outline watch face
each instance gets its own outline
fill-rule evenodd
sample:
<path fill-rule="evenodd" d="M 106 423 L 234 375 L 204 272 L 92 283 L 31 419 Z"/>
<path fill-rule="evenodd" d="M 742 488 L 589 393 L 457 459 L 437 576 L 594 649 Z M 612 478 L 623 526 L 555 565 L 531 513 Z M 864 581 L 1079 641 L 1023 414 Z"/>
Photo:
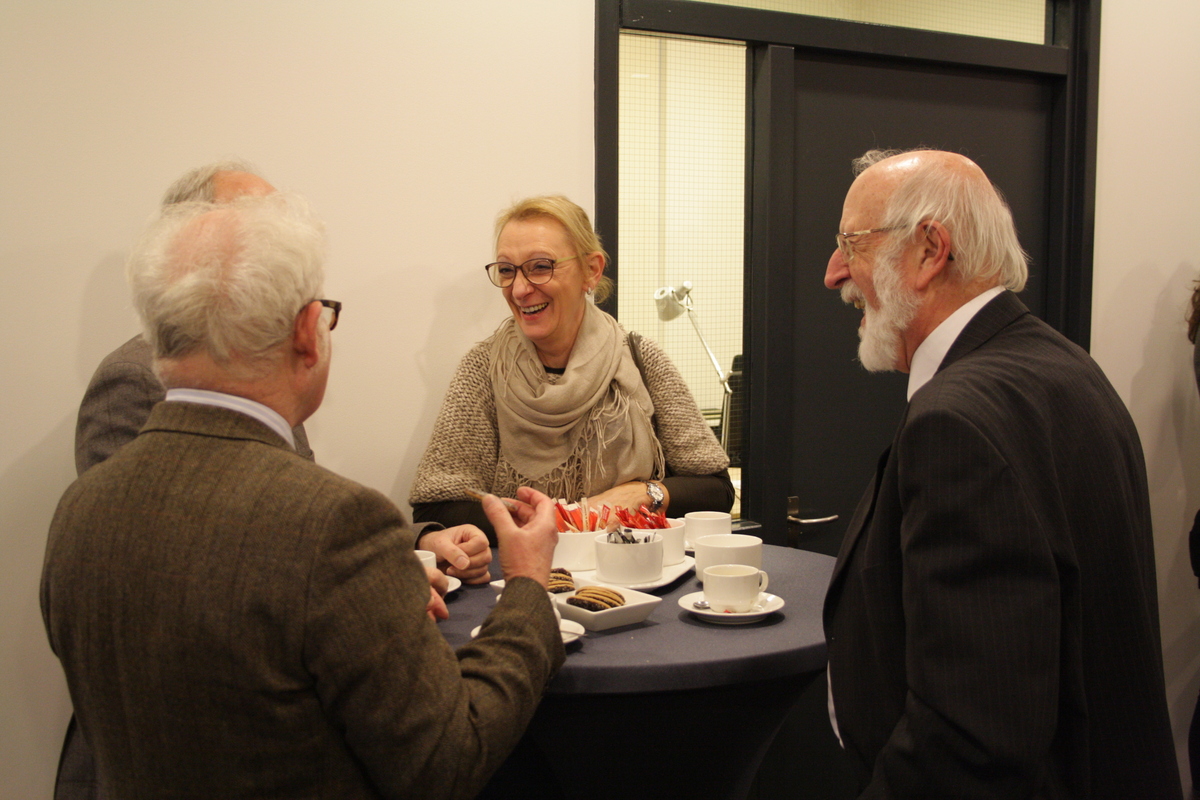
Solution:
<path fill-rule="evenodd" d="M 656 510 L 661 507 L 664 501 L 664 495 L 662 489 L 657 483 L 647 482 L 646 487 L 647 494 L 652 498 L 653 504 L 653 508 Z"/>

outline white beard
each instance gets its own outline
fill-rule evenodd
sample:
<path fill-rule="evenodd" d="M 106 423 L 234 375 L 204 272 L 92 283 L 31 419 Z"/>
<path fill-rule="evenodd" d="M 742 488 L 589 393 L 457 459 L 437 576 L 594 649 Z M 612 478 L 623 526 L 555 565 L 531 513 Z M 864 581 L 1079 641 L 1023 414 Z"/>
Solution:
<path fill-rule="evenodd" d="M 897 258 L 879 257 L 873 275 L 873 287 L 879 307 L 876 311 L 865 304 L 865 298 L 857 287 L 847 283 L 842 290 L 842 299 L 849 304 L 857 300 L 863 302 L 864 324 L 859 330 L 860 342 L 858 353 L 860 361 L 866 370 L 874 372 L 891 371 L 897 369 L 901 361 L 903 342 L 902 334 L 916 316 L 919 306 L 918 296 L 901 283 Z"/>

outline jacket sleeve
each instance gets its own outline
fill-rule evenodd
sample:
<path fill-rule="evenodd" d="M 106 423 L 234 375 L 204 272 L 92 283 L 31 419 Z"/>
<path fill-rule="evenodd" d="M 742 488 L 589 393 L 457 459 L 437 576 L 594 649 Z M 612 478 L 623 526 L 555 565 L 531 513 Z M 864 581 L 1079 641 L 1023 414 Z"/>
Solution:
<path fill-rule="evenodd" d="M 898 443 L 900 498 L 905 508 L 901 530 L 903 604 L 908 658 L 905 668 L 907 691 L 903 713 L 875 762 L 872 779 L 862 798 L 929 797 L 993 798 L 1027 796 L 1037 786 L 1054 737 L 1060 705 L 1060 653 L 1064 652 L 1063 594 L 1056 562 L 1066 556 L 1053 552 L 1053 536 L 1016 473 L 999 450 L 971 421 L 949 411 L 924 412 L 910 417 Z"/>
<path fill-rule="evenodd" d="M 428 445 L 419 465 L 409 500 L 414 507 L 446 501 L 468 500 L 467 489 L 491 490 L 499 455 L 499 440 L 491 381 L 488 372 L 488 347 L 483 343 L 472 349 L 460 363 L 445 396 Z M 434 519 L 446 523 L 440 518 L 424 516 L 417 519 Z"/>
<path fill-rule="evenodd" d="M 75 441 L 75 454 L 77 474 L 81 474 L 92 466 L 107 459 L 120 447 L 135 438 L 149 416 L 151 408 L 165 397 L 165 390 L 151 369 L 130 359 L 103 363 L 97 370 L 86 391 L 78 413 Z"/>
<path fill-rule="evenodd" d="M 425 612 L 430 588 L 412 549 L 412 536 L 395 507 L 374 492 L 363 492 L 353 501 L 333 509 L 329 519 L 355 520 L 357 524 L 331 524 L 322 552 L 315 558 L 309 589 L 305 658 L 323 705 L 337 722 L 348 744 L 385 797 L 472 798 L 518 741 L 546 685 L 564 660 L 563 646 L 548 596 L 541 586 L 528 578 L 511 581 L 476 639 L 455 654 Z"/>

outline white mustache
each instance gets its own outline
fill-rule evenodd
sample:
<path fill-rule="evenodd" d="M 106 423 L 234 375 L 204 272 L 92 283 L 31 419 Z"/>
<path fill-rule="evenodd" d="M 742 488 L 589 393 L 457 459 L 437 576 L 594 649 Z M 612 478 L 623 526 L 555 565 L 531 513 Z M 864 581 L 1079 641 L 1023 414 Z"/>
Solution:
<path fill-rule="evenodd" d="M 860 310 L 864 309 L 866 304 L 865 297 L 859 288 L 851 283 L 848 282 L 842 286 L 840 292 L 841 298 L 844 303 L 849 304 Z"/>

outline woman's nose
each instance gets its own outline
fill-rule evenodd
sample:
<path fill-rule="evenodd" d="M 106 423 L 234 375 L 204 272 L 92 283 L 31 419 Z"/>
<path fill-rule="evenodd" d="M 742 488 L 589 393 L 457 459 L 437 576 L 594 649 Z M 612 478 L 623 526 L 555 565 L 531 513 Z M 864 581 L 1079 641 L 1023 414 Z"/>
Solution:
<path fill-rule="evenodd" d="M 523 270 L 517 268 L 511 288 L 512 293 L 514 297 L 523 297 L 529 294 L 533 287 Z"/>

